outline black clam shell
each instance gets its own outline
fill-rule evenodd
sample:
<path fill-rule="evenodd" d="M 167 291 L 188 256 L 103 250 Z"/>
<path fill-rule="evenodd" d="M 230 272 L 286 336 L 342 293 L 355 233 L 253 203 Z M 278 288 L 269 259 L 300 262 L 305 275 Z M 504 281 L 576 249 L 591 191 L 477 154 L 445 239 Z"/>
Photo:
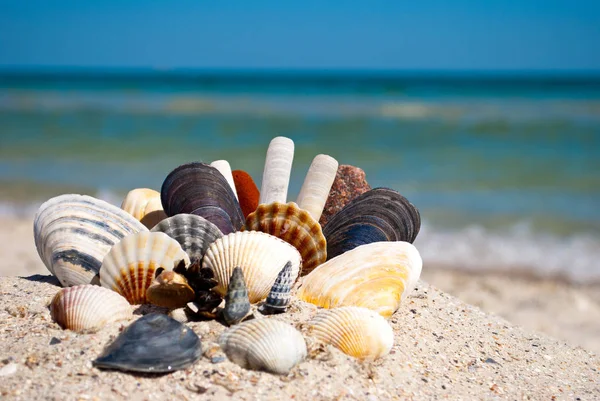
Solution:
<path fill-rule="evenodd" d="M 388 188 L 377 188 L 366 192 L 353 200 L 339 212 L 329 219 L 323 230 L 327 243 L 327 255 L 329 259 L 362 245 L 375 242 L 388 241 L 405 241 L 411 243 L 415 240 L 419 232 L 421 223 L 418 209 L 396 191 Z"/>
<path fill-rule="evenodd" d="M 167 216 L 172 216 L 182 213 L 194 214 L 203 217 L 217 226 L 224 235 L 240 230 L 245 221 L 240 205 L 227 181 L 217 169 L 205 163 L 195 162 L 179 166 L 169 174 L 163 183 L 161 190 L 161 202 Z"/>
<path fill-rule="evenodd" d="M 94 361 L 93 365 L 99 368 L 148 373 L 164 373 L 186 368 L 194 363 L 202 356 L 201 343 L 199 338 L 192 329 L 165 315 L 159 314 L 148 314 L 139 319 L 125 329 L 112 344 L 108 346 L 100 357 Z"/>

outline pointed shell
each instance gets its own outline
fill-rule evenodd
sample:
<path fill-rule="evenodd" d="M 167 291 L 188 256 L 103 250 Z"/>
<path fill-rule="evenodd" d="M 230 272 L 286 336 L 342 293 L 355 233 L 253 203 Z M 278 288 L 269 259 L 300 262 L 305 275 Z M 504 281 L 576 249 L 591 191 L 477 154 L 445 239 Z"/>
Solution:
<path fill-rule="evenodd" d="M 305 340 L 299 331 L 289 324 L 278 320 L 265 318 L 248 321 L 235 326 L 223 333 L 219 339 L 219 344 L 229 359 L 244 368 L 265 371 L 277 374 L 287 374 L 291 369 L 305 358 L 307 353 Z"/>
<path fill-rule="evenodd" d="M 321 265 L 310 274 L 304 278 L 297 296 L 302 300 L 324 308 L 334 308 L 344 306 L 357 306 L 369 308 L 379 313 L 385 317 L 391 316 L 398 308 L 401 302 L 414 288 L 421 273 L 422 261 L 418 251 L 413 245 L 406 242 L 379 242 L 360 246 L 334 258 Z"/>
<path fill-rule="evenodd" d="M 369 309 L 357 307 L 343 307 L 320 312 L 309 324 L 309 333 L 325 343 L 331 344 L 346 354 L 361 359 L 375 359 L 389 354 L 394 342 L 394 336 L 392 328 L 382 316 Z"/>
<path fill-rule="evenodd" d="M 234 170 L 232 173 L 240 205 L 245 218 L 258 207 L 259 195 L 260 197 L 259 191 L 252 177 L 246 172 L 242 170 Z"/>
<path fill-rule="evenodd" d="M 167 215 L 172 216 L 182 213 L 195 214 L 205 218 L 214 224 L 225 234 L 239 230 L 244 222 L 244 217 L 238 201 L 228 182 L 216 168 L 204 163 L 195 162 L 179 166 L 168 175 L 161 188 L 161 202 Z"/>
<path fill-rule="evenodd" d="M 139 188 L 130 191 L 126 196 L 121 205 L 121 208 L 132 215 L 149 229 L 150 229 L 167 217 L 163 209 L 160 198 L 160 193 L 154 190 L 146 188 Z"/>
<path fill-rule="evenodd" d="M 292 274 L 291 262 L 289 260 L 278 275 L 277 279 L 272 287 L 268 296 L 260 311 L 264 314 L 284 313 L 291 301 L 291 290 L 295 280 Z"/>
<path fill-rule="evenodd" d="M 248 291 L 246 286 L 242 269 L 238 267 L 235 267 L 231 276 L 225 300 L 226 304 L 223 310 L 223 316 L 228 325 L 231 326 L 241 322 L 249 313 L 251 307 L 248 296 Z"/>
<path fill-rule="evenodd" d="M 267 151 L 260 194 L 259 204 L 269 204 L 275 202 L 285 203 L 287 200 L 287 195 L 291 171 L 294 155 L 294 143 L 291 139 L 284 137 L 277 137 L 271 140 Z"/>
<path fill-rule="evenodd" d="M 277 237 L 291 244 L 299 251 L 302 256 L 302 270 L 301 275 L 307 274 L 327 259 L 327 246 L 326 241 L 319 224 L 307 211 L 301 209 L 293 202 L 285 204 L 280 203 L 264 204 L 259 205 L 256 211 L 250 214 L 246 220 L 245 230 L 261 231 Z"/>
<path fill-rule="evenodd" d="M 312 162 L 301 189 L 296 202 L 301 209 L 308 211 L 314 220 L 318 222 L 322 213 L 332 185 L 335 178 L 338 166 L 338 162 L 331 156 L 320 154 L 315 157 Z"/>
<path fill-rule="evenodd" d="M 146 291 L 146 297 L 149 303 L 155 305 L 172 309 L 175 308 L 180 308 L 184 306 L 189 302 L 193 301 L 195 297 L 195 293 L 188 283 L 184 276 L 173 271 L 165 270 L 156 277 Z"/>
<path fill-rule="evenodd" d="M 189 264 L 189 258 L 176 241 L 165 234 L 160 232 L 143 232 L 126 237 L 112 248 L 104 259 L 100 272 L 100 282 L 102 286 L 113 290 L 124 296 L 132 304 L 147 303 L 146 290 L 151 284 L 157 269 L 172 270 L 183 260 L 185 264 Z"/>
<path fill-rule="evenodd" d="M 203 267 L 212 269 L 218 284 L 213 290 L 222 295 L 226 294 L 232 272 L 235 267 L 240 267 L 243 272 L 248 290 L 250 302 L 254 304 L 267 297 L 274 283 L 281 268 L 288 260 L 292 262 L 292 276 L 296 279 L 301 267 L 301 260 L 300 255 L 294 247 L 275 237 L 261 232 L 245 231 L 223 236 L 210 245 L 203 260 Z"/>
<path fill-rule="evenodd" d="M 148 230 L 132 216 L 119 208 L 101 200 L 85 195 L 68 194 L 52 198 L 41 205 L 34 219 L 34 235 L 36 248 L 42 260 L 50 272 L 56 276 L 64 287 L 91 283 L 99 271 L 104 257 L 108 253 L 112 246 L 127 235 Z"/>
<path fill-rule="evenodd" d="M 188 255 L 191 261 L 201 261 L 209 245 L 223 235 L 219 229 L 214 224 L 202 217 L 190 214 L 178 214 L 162 221 L 152 228 L 151 232 L 163 232 L 177 241 Z"/>
<path fill-rule="evenodd" d="M 327 254 L 330 259 L 358 246 L 374 242 L 387 241 L 404 241 L 412 243 L 416 238 L 420 228 L 420 216 L 418 210 L 405 198 L 396 191 L 386 188 L 376 188 L 356 197 L 339 212 L 330 218 L 323 230 L 327 243 Z"/>
<path fill-rule="evenodd" d="M 80 285 L 61 289 L 54 297 L 49 306 L 52 318 L 56 322 L 63 328 L 79 332 L 94 332 L 111 323 L 122 320 L 127 320 L 132 318 L 132 308 L 125 298 L 115 292 L 99 286 L 93 285 Z"/>

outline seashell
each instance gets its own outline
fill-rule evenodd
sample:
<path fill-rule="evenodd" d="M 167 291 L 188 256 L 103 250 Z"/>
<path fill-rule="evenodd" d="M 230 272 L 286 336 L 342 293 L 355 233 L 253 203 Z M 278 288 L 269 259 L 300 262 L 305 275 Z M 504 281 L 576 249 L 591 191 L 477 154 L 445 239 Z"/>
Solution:
<path fill-rule="evenodd" d="M 294 143 L 291 139 L 284 137 L 277 137 L 271 140 L 267 151 L 265 164 L 263 173 L 262 184 L 260 193 L 259 204 L 269 204 L 275 202 L 285 203 L 287 200 L 287 194 L 294 154 Z"/>
<path fill-rule="evenodd" d="M 209 245 L 223 235 L 219 229 L 214 224 L 202 217 L 190 214 L 178 214 L 162 221 L 151 229 L 152 232 L 163 232 L 177 241 L 188 255 L 191 261 L 201 261 Z"/>
<path fill-rule="evenodd" d="M 260 310 L 261 314 L 273 314 L 285 312 L 291 300 L 291 290 L 294 283 L 295 279 L 292 275 L 292 270 L 291 263 L 289 260 L 279 273 L 279 274 L 274 284 L 271 289 L 266 301 L 262 306 Z"/>
<path fill-rule="evenodd" d="M 252 177 L 246 172 L 242 170 L 234 170 L 232 173 L 240 206 L 245 218 L 257 208 L 260 194 L 258 189 Z"/>
<path fill-rule="evenodd" d="M 201 343 L 194 331 L 183 324 L 165 315 L 159 314 L 148 314 L 137 320 L 129 326 L 117 337 L 115 341 L 106 348 L 100 357 L 93 361 L 93 365 L 98 368 L 150 373 L 159 373 L 170 372 L 186 368 L 194 363 L 202 356 Z"/>
<path fill-rule="evenodd" d="M 130 191 L 126 196 L 121 205 L 121 208 L 133 216 L 145 226 L 150 229 L 167 217 L 161 204 L 160 193 L 154 190 L 145 188 L 138 188 Z"/>
<path fill-rule="evenodd" d="M 229 326 L 237 324 L 247 317 L 250 311 L 250 304 L 248 296 L 248 291 L 244 279 L 243 270 L 239 267 L 235 267 L 231 276 L 225 300 L 226 303 L 223 312 L 224 319 Z"/>
<path fill-rule="evenodd" d="M 99 286 L 93 285 L 80 285 L 61 289 L 53 298 L 49 307 L 52 319 L 59 324 L 62 328 L 80 332 L 93 332 L 97 331 L 106 325 L 117 321 L 130 319 L 133 317 L 131 305 L 120 295 L 115 292 Z"/>
<path fill-rule="evenodd" d="M 224 296 L 229 285 L 229 280 L 233 271 L 234 267 L 240 267 L 245 277 L 250 302 L 254 304 L 267 297 L 269 292 L 275 281 L 282 265 L 288 261 L 292 261 L 292 276 L 296 279 L 301 267 L 301 257 L 297 250 L 286 242 L 275 237 L 261 232 L 244 231 L 223 236 L 210 245 L 203 260 L 203 267 L 212 269 L 218 284 L 213 290 Z"/>
<path fill-rule="evenodd" d="M 309 324 L 309 333 L 323 342 L 334 346 L 346 354 L 359 359 L 376 359 L 389 353 L 394 343 L 394 336 L 392 328 L 382 316 L 369 309 L 357 307 L 342 307 L 319 312 Z"/>
<path fill-rule="evenodd" d="M 320 154 L 315 157 L 312 162 L 296 202 L 301 209 L 308 211 L 315 221 L 319 221 L 329 194 L 332 185 L 336 176 L 338 165 L 338 161 L 328 155 Z"/>
<path fill-rule="evenodd" d="M 113 245 L 129 234 L 148 230 L 132 216 L 119 208 L 101 200 L 85 195 L 68 194 L 52 198 L 40 206 L 34 219 L 34 233 L 35 243 L 38 253 L 45 265 L 52 274 L 56 276 L 64 287 L 91 283 L 99 271 L 104 257 L 109 251 Z"/>
<path fill-rule="evenodd" d="M 183 260 L 185 264 L 189 264 L 189 257 L 175 240 L 160 232 L 142 232 L 126 237 L 112 248 L 103 261 L 100 271 L 100 282 L 102 286 L 113 290 L 124 296 L 132 304 L 147 303 L 146 290 L 151 284 L 156 272 L 160 268 L 171 271 Z"/>
<path fill-rule="evenodd" d="M 356 306 L 365 307 L 373 310 L 385 317 L 391 316 L 398 308 L 401 302 L 414 288 L 420 275 L 422 267 L 422 260 L 416 248 L 410 243 L 398 241 L 399 242 L 380 242 L 363 245 L 325 262 L 304 278 L 297 295 L 299 299 L 324 308 L 334 308 L 344 306 Z"/>
<path fill-rule="evenodd" d="M 178 308 L 170 311 L 169 310 L 168 316 L 173 319 L 181 323 L 187 323 L 193 320 L 189 313 L 187 308 Z"/>
<path fill-rule="evenodd" d="M 188 284 L 187 280 L 184 276 L 173 271 L 165 270 L 156 277 L 146 291 L 146 297 L 149 303 L 159 306 L 172 309 L 176 308 L 180 308 L 184 306 L 189 302 L 193 301 L 195 297 L 195 292 Z"/>
<path fill-rule="evenodd" d="M 420 216 L 418 210 L 405 198 L 396 191 L 386 188 L 376 188 L 357 197 L 349 203 L 339 212 L 330 218 L 323 230 L 327 243 L 327 252 L 329 260 L 358 246 L 374 242 L 389 241 L 404 241 L 412 243 L 415 239 L 420 229 Z"/>
<path fill-rule="evenodd" d="M 219 160 L 211 162 L 210 165 L 218 170 L 223 176 L 227 181 L 229 185 L 237 199 L 238 199 L 234 182 L 230 165 L 226 160 Z"/>
<path fill-rule="evenodd" d="M 307 356 L 306 343 L 301 333 L 292 326 L 284 322 L 273 319 L 256 319 L 239 324 L 231 328 L 222 334 L 219 339 L 219 344 L 229 359 L 244 368 L 264 371 L 277 374 L 286 374 Z"/>
<path fill-rule="evenodd" d="M 205 218 L 214 224 L 225 234 L 239 230 L 244 222 L 243 214 L 233 191 L 227 181 L 217 169 L 207 164 L 195 162 L 179 166 L 169 174 L 163 183 L 161 190 L 161 200 L 164 210 L 168 216 L 184 213 L 194 214 Z"/>
<path fill-rule="evenodd" d="M 325 238 L 317 221 L 306 211 L 301 209 L 293 202 L 285 204 L 280 203 L 260 204 L 256 211 L 250 214 L 246 220 L 246 224 L 243 230 L 251 230 L 264 232 L 277 237 L 291 244 L 299 251 L 302 256 L 302 262 L 303 268 L 301 274 L 305 275 L 327 259 L 327 247 Z"/>

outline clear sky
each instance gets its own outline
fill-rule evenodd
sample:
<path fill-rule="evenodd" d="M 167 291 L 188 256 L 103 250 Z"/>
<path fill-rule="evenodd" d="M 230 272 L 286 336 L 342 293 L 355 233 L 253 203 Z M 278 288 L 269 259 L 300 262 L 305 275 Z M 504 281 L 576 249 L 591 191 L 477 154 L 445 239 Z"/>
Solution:
<path fill-rule="evenodd" d="M 65 67 L 219 68 L 346 69 L 522 70 L 600 70 L 600 0 L 513 0 L 497 1 L 493 0 L 293 1 L 231 1 L 75 0 L 0 0 L 0 67 Z"/>

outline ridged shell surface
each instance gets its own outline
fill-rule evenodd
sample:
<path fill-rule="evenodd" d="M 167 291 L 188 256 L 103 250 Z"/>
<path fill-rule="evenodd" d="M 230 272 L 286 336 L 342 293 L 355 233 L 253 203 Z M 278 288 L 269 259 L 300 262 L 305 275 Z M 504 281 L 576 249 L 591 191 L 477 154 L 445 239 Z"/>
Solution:
<path fill-rule="evenodd" d="M 203 260 L 203 268 L 212 268 L 218 284 L 213 290 L 224 296 L 227 291 L 231 275 L 235 267 L 240 267 L 243 272 L 248 290 L 250 302 L 255 303 L 267 297 L 282 267 L 288 261 L 292 261 L 292 277 L 297 277 L 301 267 L 301 256 L 294 247 L 282 240 L 270 235 L 261 232 L 249 231 L 244 231 L 223 236 L 210 245 Z"/>
<path fill-rule="evenodd" d="M 150 231 L 155 232 L 163 232 L 177 241 L 188 255 L 191 261 L 197 260 L 201 261 L 210 244 L 223 235 L 219 229 L 214 224 L 202 217 L 190 214 L 179 214 L 161 221 Z"/>
<path fill-rule="evenodd" d="M 204 163 L 195 162 L 179 166 L 168 175 L 161 188 L 161 202 L 167 215 L 172 216 L 182 213 L 195 214 L 205 218 L 213 223 L 225 234 L 239 230 L 244 222 L 244 216 L 234 193 L 226 179 L 216 168 Z"/>
<path fill-rule="evenodd" d="M 132 308 L 125 298 L 113 291 L 96 285 L 80 285 L 61 289 L 54 297 L 49 306 L 52 318 L 56 322 L 63 328 L 79 332 L 94 332 L 106 325 L 113 322 L 130 319 L 132 318 Z"/>
<path fill-rule="evenodd" d="M 374 242 L 387 241 L 404 241 L 412 243 L 415 239 L 420 229 L 420 216 L 418 210 L 405 198 L 396 191 L 386 188 L 375 188 L 355 198 L 340 211 L 330 218 L 323 230 L 327 243 L 327 256 L 331 259 L 358 246 Z"/>
<path fill-rule="evenodd" d="M 291 139 L 284 137 L 276 137 L 271 140 L 268 148 L 263 173 L 260 193 L 259 204 L 269 204 L 275 202 L 285 203 L 287 200 L 287 195 L 291 171 L 294 155 L 294 143 Z"/>
<path fill-rule="evenodd" d="M 42 260 L 49 271 L 57 277 L 64 287 L 91 283 L 99 271 L 104 257 L 114 244 L 118 243 L 125 236 L 142 231 L 147 231 L 146 227 L 125 211 L 104 201 L 85 195 L 68 194 L 55 197 L 42 204 L 34 219 L 34 235 L 36 248 Z"/>
<path fill-rule="evenodd" d="M 249 314 L 251 307 L 248 296 L 248 292 L 242 270 L 238 267 L 235 267 L 230 278 L 228 289 L 225 299 L 225 306 L 223 310 L 223 317 L 229 326 L 239 323 L 241 321 Z"/>
<path fill-rule="evenodd" d="M 319 224 L 307 211 L 300 209 L 296 203 L 292 202 L 285 204 L 276 202 L 269 204 L 262 204 L 258 206 L 257 210 L 249 215 L 246 220 L 245 230 L 261 231 L 277 237 L 294 246 L 301 254 L 303 268 L 300 275 L 307 274 L 327 259 L 327 244 Z"/>
<path fill-rule="evenodd" d="M 112 248 L 104 259 L 100 272 L 100 282 L 102 286 L 113 290 L 124 296 L 132 304 L 147 303 L 146 291 L 153 281 L 157 269 L 172 270 L 184 259 L 185 265 L 189 264 L 189 257 L 183 250 L 178 242 L 161 232 L 143 232 L 126 237 Z"/>
<path fill-rule="evenodd" d="M 145 226 L 150 229 L 167 217 L 163 209 L 160 198 L 160 193 L 154 190 L 146 188 L 139 188 L 130 191 L 126 196 L 122 203 L 121 208 L 132 215 Z"/>
<path fill-rule="evenodd" d="M 278 275 L 277 279 L 272 287 L 266 300 L 261 309 L 261 313 L 267 314 L 284 313 L 291 301 L 291 290 L 294 283 L 295 279 L 292 275 L 291 262 L 288 261 Z"/>
<path fill-rule="evenodd" d="M 356 306 L 365 307 L 373 310 L 385 317 L 391 316 L 398 308 L 401 302 L 414 288 L 420 275 L 422 267 L 422 260 L 417 250 L 411 243 L 400 242 L 380 242 L 363 245 L 336 257 L 324 263 L 303 279 L 302 285 L 298 292 L 297 298 L 324 308 L 334 308 L 344 306 Z"/>
<path fill-rule="evenodd" d="M 357 307 L 343 307 L 319 312 L 309 324 L 309 333 L 325 343 L 331 344 L 346 354 L 361 359 L 376 359 L 389 353 L 394 343 L 394 337 L 392 328 L 382 316 L 369 309 Z"/>
<path fill-rule="evenodd" d="M 265 318 L 253 320 L 241 323 L 223 333 L 219 339 L 219 344 L 229 359 L 244 368 L 265 371 L 277 374 L 286 374 L 307 356 L 307 350 L 305 340 L 299 331 L 287 323 L 278 320 Z"/>

